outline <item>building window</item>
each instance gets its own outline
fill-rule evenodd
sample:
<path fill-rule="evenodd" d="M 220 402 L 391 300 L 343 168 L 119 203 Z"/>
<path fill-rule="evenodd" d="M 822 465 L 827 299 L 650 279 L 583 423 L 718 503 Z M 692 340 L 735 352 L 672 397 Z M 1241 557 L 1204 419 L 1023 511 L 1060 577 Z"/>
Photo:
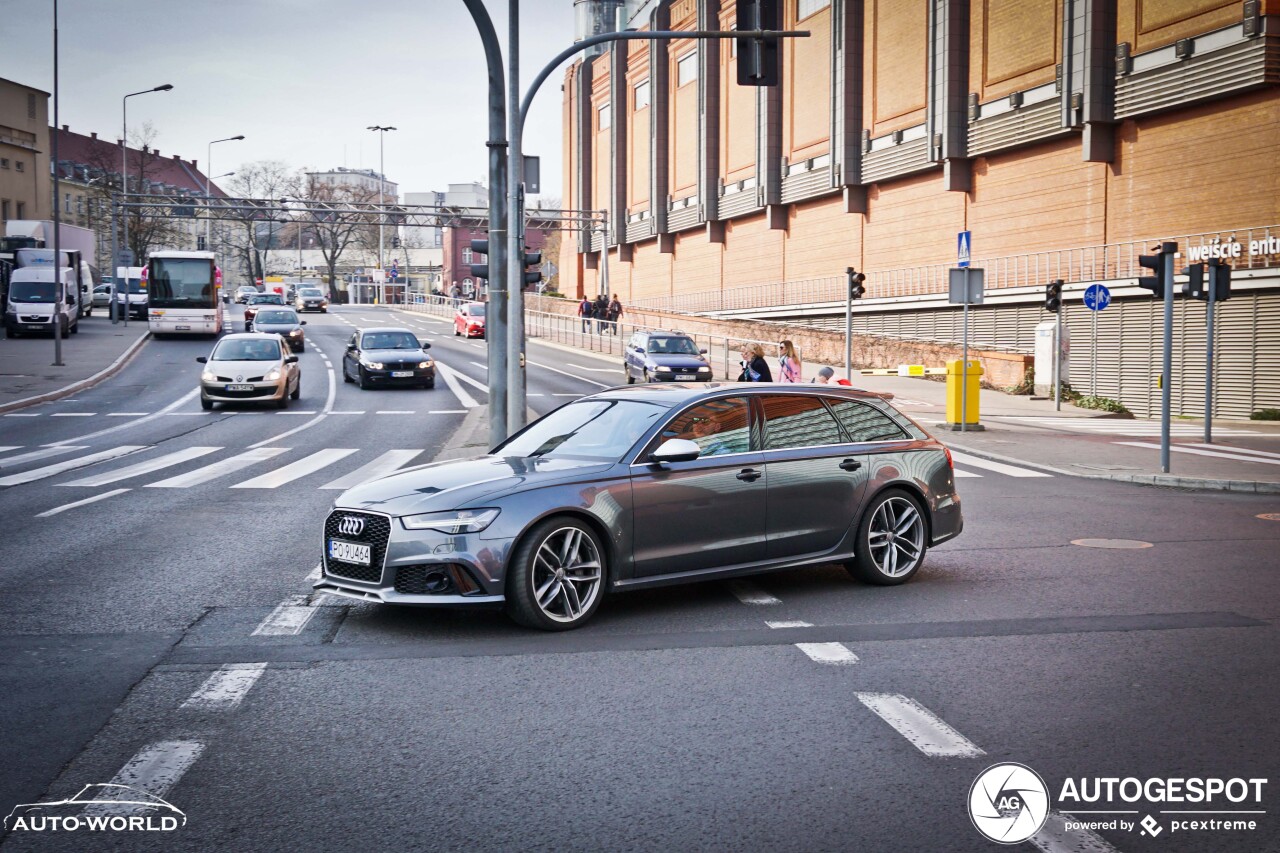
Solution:
<path fill-rule="evenodd" d="M 5 199 L 0 201 L 0 222 L 6 221 L 10 218 L 9 214 L 10 210 L 10 200 Z"/>
<path fill-rule="evenodd" d="M 644 109 L 650 105 L 650 82 L 646 79 L 636 84 L 634 88 L 634 110 Z"/>
<path fill-rule="evenodd" d="M 8 158 L 0 158 L 0 169 L 10 169 L 10 162 Z"/>
<path fill-rule="evenodd" d="M 72 209 L 71 193 L 66 193 L 64 197 L 64 213 L 71 213 Z"/>
<path fill-rule="evenodd" d="M 677 87 L 681 87 L 696 80 L 698 76 L 697 49 L 694 49 L 682 56 L 677 61 Z"/>
<path fill-rule="evenodd" d="M 801 20 L 810 16 L 830 6 L 830 0 L 798 0 L 797 20 Z"/>
<path fill-rule="evenodd" d="M 468 247 L 463 249 L 462 253 L 463 263 L 470 265 L 473 261 L 473 253 L 471 248 Z"/>
<path fill-rule="evenodd" d="M 603 130 L 611 127 L 611 105 L 606 103 L 597 108 L 597 130 Z"/>
<path fill-rule="evenodd" d="M 16 218 L 21 220 L 26 218 L 25 213 L 25 202 L 19 200 L 16 204 Z"/>
<path fill-rule="evenodd" d="M 25 172 L 25 162 L 20 160 L 14 160 L 14 166 L 15 170 L 19 172 Z"/>

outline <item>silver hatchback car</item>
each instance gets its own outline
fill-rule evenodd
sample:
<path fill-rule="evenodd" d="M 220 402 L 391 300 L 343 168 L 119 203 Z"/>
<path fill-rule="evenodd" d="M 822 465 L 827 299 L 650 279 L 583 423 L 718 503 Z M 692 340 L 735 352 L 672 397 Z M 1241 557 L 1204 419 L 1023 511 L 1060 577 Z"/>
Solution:
<path fill-rule="evenodd" d="M 949 450 L 879 397 L 838 387 L 713 383 L 617 387 L 568 403 L 522 430 L 482 457 L 420 466 L 358 486 L 340 495 L 323 524 L 320 591 L 363 601 L 418 605 L 501 606 L 521 625 L 553 631 L 579 627 L 594 614 L 606 592 L 765 572 L 781 568 L 838 561 L 863 582 L 882 585 L 903 584 L 919 570 L 928 548 L 954 538 L 963 528 Z"/>

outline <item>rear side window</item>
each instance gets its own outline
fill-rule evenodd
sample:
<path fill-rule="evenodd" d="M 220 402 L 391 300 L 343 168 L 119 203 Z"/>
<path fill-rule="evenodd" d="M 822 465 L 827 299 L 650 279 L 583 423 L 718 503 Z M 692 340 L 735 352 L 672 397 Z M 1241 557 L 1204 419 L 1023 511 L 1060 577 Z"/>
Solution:
<path fill-rule="evenodd" d="M 830 401 L 837 417 L 854 442 L 897 440 L 909 438 L 903 429 L 882 412 L 867 404 L 854 401 Z"/>
<path fill-rule="evenodd" d="M 748 402 L 745 398 L 734 397 L 713 400 L 693 407 L 680 414 L 661 432 L 652 450 L 666 440 L 676 438 L 690 440 L 699 445 L 701 458 L 751 451 Z"/>
<path fill-rule="evenodd" d="M 820 446 L 846 443 L 836 421 L 819 398 L 796 395 L 768 396 L 762 398 L 766 418 L 765 450 L 773 450 Z"/>

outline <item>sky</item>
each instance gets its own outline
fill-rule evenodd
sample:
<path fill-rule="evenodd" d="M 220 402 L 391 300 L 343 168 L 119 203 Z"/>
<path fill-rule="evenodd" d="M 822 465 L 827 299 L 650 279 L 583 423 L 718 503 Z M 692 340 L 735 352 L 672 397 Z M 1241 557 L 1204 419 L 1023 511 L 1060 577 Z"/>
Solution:
<path fill-rule="evenodd" d="M 235 170 L 239 164 L 269 159 L 314 169 L 379 167 L 378 133 L 365 129 L 372 124 L 398 128 L 385 134 L 385 173 L 404 193 L 446 189 L 449 182 L 487 181 L 487 71 L 479 35 L 461 0 L 59 0 L 59 122 L 77 132 L 119 139 L 122 95 L 170 82 L 175 89 L 128 99 L 130 129 L 149 121 L 157 132 L 153 145 L 162 155 L 196 159 L 205 170 L 209 141 L 243 134 L 247 139 L 213 145 L 214 175 Z M 53 92 L 52 0 L 0 0 L 0 77 Z M 522 0 L 520 45 L 523 86 L 573 38 L 573 0 Z M 543 197 L 561 196 L 562 71 L 547 79 L 534 103 L 524 137 L 525 154 L 541 156 Z M 485 0 L 505 52 L 507 1 Z"/>

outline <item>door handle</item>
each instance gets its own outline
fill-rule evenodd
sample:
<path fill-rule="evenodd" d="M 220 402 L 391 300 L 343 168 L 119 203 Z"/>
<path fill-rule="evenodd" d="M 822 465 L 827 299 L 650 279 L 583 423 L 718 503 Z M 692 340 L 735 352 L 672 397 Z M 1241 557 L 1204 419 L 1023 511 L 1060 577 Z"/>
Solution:
<path fill-rule="evenodd" d="M 859 470 L 862 466 L 861 462 L 853 459 L 845 458 L 839 465 L 840 468 L 845 471 L 851 472 Z"/>
<path fill-rule="evenodd" d="M 762 472 L 757 471 L 749 468 L 748 469 L 744 469 L 735 477 L 738 479 L 745 482 L 753 482 L 763 476 Z"/>

